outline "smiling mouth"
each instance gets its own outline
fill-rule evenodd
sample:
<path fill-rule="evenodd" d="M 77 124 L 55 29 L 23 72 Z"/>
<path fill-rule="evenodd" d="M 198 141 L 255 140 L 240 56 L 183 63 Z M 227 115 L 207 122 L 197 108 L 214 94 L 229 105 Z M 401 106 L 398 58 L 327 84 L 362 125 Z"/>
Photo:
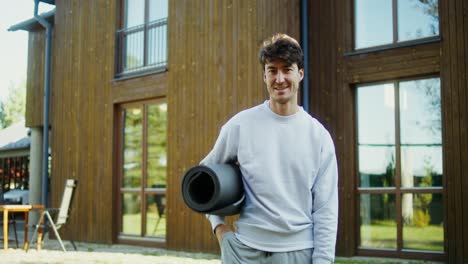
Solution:
<path fill-rule="evenodd" d="M 275 87 L 274 89 L 278 91 L 281 91 L 286 90 L 290 87 Z"/>

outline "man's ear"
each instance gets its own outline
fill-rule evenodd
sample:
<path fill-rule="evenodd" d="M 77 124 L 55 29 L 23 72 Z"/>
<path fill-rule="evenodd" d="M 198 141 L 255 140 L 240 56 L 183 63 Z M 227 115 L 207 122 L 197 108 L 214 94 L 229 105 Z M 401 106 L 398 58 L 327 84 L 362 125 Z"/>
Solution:
<path fill-rule="evenodd" d="M 299 70 L 300 77 L 300 81 L 302 81 L 304 77 L 304 69 L 303 68 Z"/>

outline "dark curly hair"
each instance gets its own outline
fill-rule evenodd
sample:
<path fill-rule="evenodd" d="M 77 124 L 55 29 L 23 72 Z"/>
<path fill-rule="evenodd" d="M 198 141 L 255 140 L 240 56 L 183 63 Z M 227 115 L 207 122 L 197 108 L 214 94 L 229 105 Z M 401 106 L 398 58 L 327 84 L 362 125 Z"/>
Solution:
<path fill-rule="evenodd" d="M 302 49 L 297 41 L 293 38 L 285 34 L 277 33 L 272 36 L 264 40 L 262 45 L 259 51 L 259 60 L 264 69 L 266 63 L 274 61 L 282 61 L 289 65 L 296 63 L 299 69 L 303 69 L 304 65 L 303 57 L 303 53 Z"/>

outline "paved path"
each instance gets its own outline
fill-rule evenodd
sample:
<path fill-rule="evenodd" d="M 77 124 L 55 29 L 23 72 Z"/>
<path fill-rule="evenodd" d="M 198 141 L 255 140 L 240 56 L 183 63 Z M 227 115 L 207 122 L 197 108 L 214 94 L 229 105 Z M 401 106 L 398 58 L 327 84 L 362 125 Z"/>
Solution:
<path fill-rule="evenodd" d="M 9 233 L 9 250 L 3 250 L 3 243 L 1 243 L 0 258 L 0 263 L 28 263 L 32 264 L 41 263 L 78 263 L 82 264 L 89 263 L 120 263 L 124 264 L 128 263 L 133 264 L 147 263 L 182 264 L 220 264 L 219 256 L 214 254 L 194 253 L 180 252 L 148 247 L 121 245 L 111 245 L 77 242 L 75 243 L 79 251 L 74 251 L 73 247 L 69 241 L 63 241 L 68 252 L 63 252 L 57 240 L 51 239 L 46 239 L 43 244 L 43 249 L 39 251 L 36 248 L 36 244 L 32 245 L 30 250 L 26 253 L 22 248 L 24 235 L 23 230 L 18 230 L 18 234 L 20 249 L 16 248 L 13 232 Z M 31 237 L 33 230 L 28 234 Z"/>
<path fill-rule="evenodd" d="M 64 252 L 60 249 L 59 243 L 55 240 L 46 240 L 42 250 L 31 249 L 27 252 L 21 249 L 10 248 L 6 251 L 0 249 L 0 263 L 78 263 L 82 264 L 87 263 L 129 263 L 133 264 L 146 263 L 183 264 L 193 264 L 197 263 L 204 264 L 220 264 L 219 256 L 211 254 L 181 252 L 165 250 L 161 249 L 144 247 L 119 245 L 106 245 L 77 242 L 78 251 L 74 251 L 72 245 L 67 241 L 65 241 L 65 247 L 70 251 Z"/>

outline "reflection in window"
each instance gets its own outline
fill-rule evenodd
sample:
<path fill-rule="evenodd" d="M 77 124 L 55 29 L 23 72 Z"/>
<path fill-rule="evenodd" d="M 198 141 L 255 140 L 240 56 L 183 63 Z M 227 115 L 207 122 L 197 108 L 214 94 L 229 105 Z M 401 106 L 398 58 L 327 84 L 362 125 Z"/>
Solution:
<path fill-rule="evenodd" d="M 121 228 L 121 232 L 126 234 L 133 235 L 139 235 L 141 232 L 141 196 L 137 194 L 127 193 L 122 194 L 122 210 L 121 208 L 122 214 L 121 219 L 122 223 Z"/>
<path fill-rule="evenodd" d="M 442 194 L 434 193 L 423 193 L 421 194 L 404 194 L 402 199 L 403 221 L 403 248 L 408 249 L 432 251 L 443 251 L 444 234 L 443 223 L 443 207 Z"/>
<path fill-rule="evenodd" d="M 392 26 L 392 0 L 355 0 L 355 48 L 357 49 L 381 45 L 391 43 L 393 39 Z"/>
<path fill-rule="evenodd" d="M 166 202 L 166 198 L 164 194 L 153 194 L 147 195 L 146 202 L 147 209 L 146 210 L 146 236 L 165 237 L 166 233 L 166 221 L 165 212 Z"/>
<path fill-rule="evenodd" d="M 124 1 L 125 5 L 124 7 L 125 13 L 124 24 L 126 28 L 130 28 L 144 23 L 145 13 L 145 0 L 132 0 L 130 1 Z"/>
<path fill-rule="evenodd" d="M 432 37 L 439 35 L 439 27 L 438 0 L 355 0 L 354 5 L 354 13 L 355 49 L 360 49 L 384 45 L 393 44 L 400 42 Z M 393 11 L 395 5 L 396 7 L 396 12 Z"/>
<path fill-rule="evenodd" d="M 123 157 L 123 175 L 122 188 L 137 188 L 141 186 L 141 181 L 142 175 L 141 171 L 142 165 L 142 127 L 142 108 L 130 108 L 125 110 L 124 111 L 124 121 L 123 150 L 124 148 Z"/>
<path fill-rule="evenodd" d="M 429 0 L 425 1 L 415 0 L 398 0 L 398 41 L 404 41 L 439 35 L 439 27 L 438 4 L 438 0 Z"/>
<path fill-rule="evenodd" d="M 391 194 L 362 194 L 360 200 L 360 221 L 361 225 L 360 230 L 360 241 L 359 246 L 362 248 L 396 248 L 396 240 L 397 236 L 395 216 L 395 195 Z"/>
<path fill-rule="evenodd" d="M 167 18 L 168 14 L 168 0 L 149 0 L 149 9 L 148 7 L 149 15 L 149 21 L 154 21 L 162 19 Z"/>
<path fill-rule="evenodd" d="M 142 67 L 144 62 L 144 42 L 142 41 L 144 38 L 144 32 L 138 31 L 127 35 L 126 34 L 125 41 L 126 52 L 124 60 L 124 69 L 132 69 Z"/>
<path fill-rule="evenodd" d="M 442 186 L 442 149 L 440 91 L 440 80 L 436 78 L 422 80 L 401 82 L 399 95 L 400 99 L 400 127 L 402 187 L 423 187 Z"/>
<path fill-rule="evenodd" d="M 385 187 L 394 186 L 395 164 L 395 143 L 394 90 L 393 84 L 384 84 L 380 85 L 364 86 L 359 88 L 357 92 L 358 124 L 358 148 L 359 163 L 360 187 Z"/>
<path fill-rule="evenodd" d="M 395 178 L 395 147 L 367 146 L 359 146 L 359 163 L 360 187 L 387 187 L 394 186 Z"/>
<path fill-rule="evenodd" d="M 147 172 L 148 176 L 147 185 L 148 188 L 157 188 L 166 187 L 166 169 L 167 163 L 166 148 L 167 136 L 166 138 L 167 122 L 167 104 L 148 105 L 148 117 L 147 156 Z"/>
<path fill-rule="evenodd" d="M 165 209 L 166 205 L 167 159 L 167 104 L 162 102 L 151 102 L 135 103 L 122 107 L 123 120 L 122 135 L 122 175 L 120 192 L 121 236 L 131 235 L 132 239 L 139 237 L 145 237 L 158 240 L 165 239 L 166 231 Z"/>

